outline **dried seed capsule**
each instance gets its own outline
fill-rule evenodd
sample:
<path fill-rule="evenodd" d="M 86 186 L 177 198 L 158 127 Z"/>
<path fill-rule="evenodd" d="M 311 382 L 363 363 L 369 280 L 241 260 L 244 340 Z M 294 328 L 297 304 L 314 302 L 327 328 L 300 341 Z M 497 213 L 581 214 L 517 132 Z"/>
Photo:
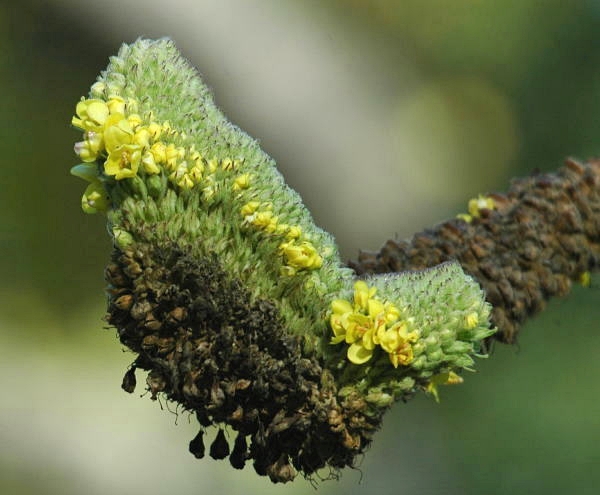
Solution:
<path fill-rule="evenodd" d="M 223 430 L 219 428 L 217 435 L 210 448 L 210 456 L 216 460 L 223 459 L 228 456 L 230 452 L 228 443 Z"/>
<path fill-rule="evenodd" d="M 189 444 L 189 451 L 198 459 L 204 458 L 205 453 L 205 446 L 203 440 L 204 431 L 200 430 L 199 432 Z"/>
<path fill-rule="evenodd" d="M 239 433 L 235 441 L 233 450 L 229 458 L 231 465 L 236 469 L 241 469 L 244 467 L 247 456 L 247 446 L 246 435 Z"/>
<path fill-rule="evenodd" d="M 122 389 L 128 393 L 133 393 L 135 389 L 136 385 L 136 377 L 135 375 L 136 367 L 132 366 L 125 374 L 123 378 L 122 385 L 121 384 Z"/>

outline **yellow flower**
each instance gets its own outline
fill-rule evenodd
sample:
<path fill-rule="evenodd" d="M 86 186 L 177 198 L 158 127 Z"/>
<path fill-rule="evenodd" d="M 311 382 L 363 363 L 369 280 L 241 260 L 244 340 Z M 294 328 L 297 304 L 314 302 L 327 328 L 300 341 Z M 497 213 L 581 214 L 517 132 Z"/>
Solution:
<path fill-rule="evenodd" d="M 297 245 L 294 241 L 282 243 L 279 247 L 280 252 L 284 256 L 285 264 L 298 269 L 308 269 L 310 270 L 320 268 L 323 262 L 322 258 L 318 253 L 312 243 L 308 241 L 304 241 Z"/>
<path fill-rule="evenodd" d="M 148 126 L 148 130 L 150 134 L 152 139 L 156 141 L 160 136 L 162 132 L 162 127 L 161 125 L 156 123 L 157 122 L 151 122 Z"/>
<path fill-rule="evenodd" d="M 582 286 L 586 288 L 591 286 L 591 274 L 589 271 L 585 271 L 580 274 L 579 278 L 579 282 Z"/>
<path fill-rule="evenodd" d="M 476 312 L 470 312 L 465 318 L 465 327 L 468 329 L 472 329 L 476 327 L 479 321 L 478 313 Z"/>
<path fill-rule="evenodd" d="M 205 169 L 204 162 L 204 160 L 201 154 L 196 150 L 194 145 L 192 145 L 189 151 L 188 157 L 190 162 L 194 164 L 193 166 L 199 169 L 199 171 L 203 173 Z"/>
<path fill-rule="evenodd" d="M 163 142 L 159 141 L 150 146 L 150 151 L 152 154 L 156 163 L 166 163 L 167 158 L 166 153 L 167 146 Z"/>
<path fill-rule="evenodd" d="M 273 212 L 269 210 L 264 211 L 258 211 L 249 217 L 247 217 L 247 221 L 254 226 L 268 233 L 272 233 L 276 231 L 278 217 L 274 216 Z"/>
<path fill-rule="evenodd" d="M 104 145 L 102 132 L 88 131 L 84 135 L 84 140 L 75 144 L 74 151 L 80 157 L 82 161 L 87 163 L 95 161 L 99 156 L 103 150 L 103 145 Z"/>
<path fill-rule="evenodd" d="M 93 214 L 102 211 L 106 211 L 108 208 L 109 200 L 108 195 L 101 182 L 97 180 L 94 180 L 88 185 L 81 199 L 81 205 L 84 212 L 89 214 Z"/>
<path fill-rule="evenodd" d="M 196 164 L 196 165 L 192 166 L 189 171 L 189 174 L 194 183 L 199 183 L 202 179 L 203 170 L 203 166 L 200 166 Z"/>
<path fill-rule="evenodd" d="M 156 162 L 154 154 L 150 151 L 145 151 L 142 157 L 141 162 L 144 170 L 147 174 L 152 175 L 160 173 L 160 168 Z"/>
<path fill-rule="evenodd" d="M 355 311 L 349 301 L 342 299 L 336 299 L 331 304 L 332 313 L 330 317 L 330 325 L 334 334 L 331 340 L 331 344 L 336 344 L 344 341 L 350 345 L 347 351 L 347 356 L 350 361 L 355 364 L 362 364 L 368 361 L 372 356 L 375 347 L 374 336 L 376 333 L 376 327 L 373 318 L 367 315 Z"/>
<path fill-rule="evenodd" d="M 241 215 L 246 218 L 246 217 L 250 217 L 252 215 L 257 211 L 260 206 L 260 202 L 258 201 L 251 201 L 242 206 L 242 207 L 240 211 Z"/>
<path fill-rule="evenodd" d="M 439 401 L 438 385 L 451 385 L 463 383 L 464 379 L 452 371 L 442 373 L 432 376 L 429 381 L 425 388 L 426 392 L 430 393 L 438 403 Z"/>
<path fill-rule="evenodd" d="M 125 114 L 125 101 L 122 97 L 114 95 L 110 97 L 107 102 L 107 106 L 110 114 Z"/>
<path fill-rule="evenodd" d="M 364 281 L 360 280 L 355 283 L 354 288 L 354 299 L 355 307 L 364 311 L 368 311 L 368 302 L 370 298 L 374 297 L 376 291 L 376 287 L 369 288 Z"/>
<path fill-rule="evenodd" d="M 217 169 L 218 168 L 218 164 L 217 160 L 213 158 L 213 159 L 208 160 L 208 164 L 207 162 L 208 168 L 210 173 L 214 173 Z"/>
<path fill-rule="evenodd" d="M 471 215 L 463 213 L 459 214 L 457 214 L 456 217 L 457 218 L 464 221 L 468 223 L 471 223 L 473 219 L 473 218 Z"/>
<path fill-rule="evenodd" d="M 495 202 L 491 197 L 487 197 L 480 194 L 477 198 L 471 199 L 468 203 L 468 211 L 471 216 L 475 218 L 479 217 L 481 209 L 486 209 L 493 210 L 495 207 Z"/>
<path fill-rule="evenodd" d="M 178 162 L 182 160 L 185 155 L 185 149 L 181 147 L 177 147 L 173 144 L 168 144 L 165 149 L 165 159 L 166 165 L 168 170 L 174 171 L 178 166 Z"/>
<path fill-rule="evenodd" d="M 101 131 L 107 118 L 109 115 L 109 110 L 107 105 L 103 100 L 97 99 L 82 99 L 76 106 L 76 111 L 77 117 L 72 117 L 72 123 L 74 126 L 87 131 Z"/>
<path fill-rule="evenodd" d="M 169 179 L 178 185 L 181 189 L 191 189 L 195 184 L 190 174 L 187 166 L 187 162 L 183 161 L 185 162 L 180 163 L 175 171 L 169 175 Z"/>
<path fill-rule="evenodd" d="M 397 321 L 400 316 L 400 312 L 398 308 L 394 305 L 388 302 L 384 304 L 384 308 L 385 318 L 386 324 L 392 324 Z"/>
<path fill-rule="evenodd" d="M 419 332 L 415 330 L 409 331 L 410 320 L 403 320 L 396 323 L 387 329 L 380 327 L 377 334 L 377 338 L 383 350 L 388 353 L 390 361 L 395 368 L 401 365 L 407 365 L 414 360 L 414 355 L 411 343 L 417 341 L 419 336 Z"/>
<path fill-rule="evenodd" d="M 247 189 L 250 185 L 250 174 L 246 173 L 239 176 L 234 179 L 234 183 L 232 187 L 233 191 L 238 191 L 243 189 Z"/>
<path fill-rule="evenodd" d="M 106 121 L 104 133 L 104 138 L 106 150 L 110 154 L 117 148 L 122 146 L 131 144 L 133 140 L 134 132 L 129 122 L 124 117 L 122 114 L 113 114 L 108 117 Z"/>
<path fill-rule="evenodd" d="M 150 147 L 150 141 L 152 137 L 150 132 L 147 127 L 143 126 L 138 126 L 135 131 L 132 142 L 139 145 L 143 147 Z"/>
<path fill-rule="evenodd" d="M 345 340 L 346 336 L 345 316 L 353 312 L 353 307 L 347 300 L 341 299 L 336 299 L 331 304 L 332 313 L 330 317 L 330 325 L 334 333 L 334 335 L 331 340 L 331 344 L 336 344 Z"/>
<path fill-rule="evenodd" d="M 138 114 L 132 114 L 128 115 L 127 120 L 133 129 L 135 129 L 139 126 L 140 126 L 142 122 L 142 117 Z"/>
<path fill-rule="evenodd" d="M 116 180 L 135 177 L 139 168 L 141 160 L 141 151 L 139 145 L 126 144 L 115 147 L 109 155 L 104 164 L 104 170 L 106 175 L 114 175 Z"/>
<path fill-rule="evenodd" d="M 286 234 L 286 238 L 291 239 L 289 240 L 295 239 L 299 239 L 302 234 L 302 229 L 298 226 L 290 226 L 289 229 Z"/>

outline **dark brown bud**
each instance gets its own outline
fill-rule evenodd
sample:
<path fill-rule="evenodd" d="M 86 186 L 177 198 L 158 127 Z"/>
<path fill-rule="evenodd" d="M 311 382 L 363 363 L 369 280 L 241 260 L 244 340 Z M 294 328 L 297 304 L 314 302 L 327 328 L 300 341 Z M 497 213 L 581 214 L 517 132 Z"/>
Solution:
<path fill-rule="evenodd" d="M 296 474 L 294 469 L 289 462 L 287 455 L 282 454 L 276 462 L 267 467 L 267 473 L 272 482 L 276 483 L 278 482 L 285 483 L 291 481 L 295 478 Z"/>
<path fill-rule="evenodd" d="M 114 303 L 117 308 L 121 310 L 129 310 L 133 304 L 133 296 L 130 294 L 125 294 L 120 296 L 115 299 Z"/>

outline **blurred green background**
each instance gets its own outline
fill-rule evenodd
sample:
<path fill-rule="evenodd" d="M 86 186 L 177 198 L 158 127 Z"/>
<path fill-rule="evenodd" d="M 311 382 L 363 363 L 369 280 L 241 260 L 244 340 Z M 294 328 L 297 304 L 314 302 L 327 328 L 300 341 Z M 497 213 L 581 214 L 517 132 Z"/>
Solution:
<path fill-rule="evenodd" d="M 290 485 L 273 486 L 248 466 L 242 473 L 211 459 L 196 461 L 186 450 L 196 428 L 194 419 L 120 390 L 121 377 L 132 359 L 104 324 L 103 267 L 111 251 L 102 216 L 84 216 L 78 204 L 85 185 L 67 172 L 77 161 L 71 147 L 79 135 L 68 125 L 76 103 L 122 43 L 143 36 L 171 36 L 213 89 L 218 103 L 232 121 L 260 140 L 264 149 L 275 158 L 288 181 L 302 194 L 319 224 L 336 235 L 345 257 L 354 257 L 359 249 L 375 249 L 389 237 L 402 238 L 466 209 L 466 201 L 480 192 L 506 189 L 510 176 L 557 168 L 567 154 L 585 158 L 598 154 L 600 99 L 600 2 L 589 0 L 426 1 L 352 0 L 287 2 L 228 0 L 107 0 L 0 1 L 0 85 L 3 121 L 0 144 L 4 172 L 0 179 L 0 493 L 14 494 L 313 493 L 310 483 L 300 478 Z M 324 494 L 503 494 L 596 493 L 600 482 L 599 334 L 598 279 L 589 289 L 577 288 L 568 299 L 553 302 L 545 313 L 525 327 L 518 347 L 499 346 L 460 387 L 443 389 L 441 405 L 424 396 L 395 406 L 358 469 L 344 471 L 340 482 L 321 482 L 318 491 Z"/>

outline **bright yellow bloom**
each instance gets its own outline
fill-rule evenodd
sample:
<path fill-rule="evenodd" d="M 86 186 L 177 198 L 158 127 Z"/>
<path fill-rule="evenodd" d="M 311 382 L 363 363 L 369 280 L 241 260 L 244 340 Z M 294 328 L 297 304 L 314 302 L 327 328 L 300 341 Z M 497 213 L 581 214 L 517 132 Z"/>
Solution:
<path fill-rule="evenodd" d="M 139 145 L 143 147 L 150 147 L 150 142 L 152 137 L 147 127 L 143 126 L 138 126 L 135 131 L 132 142 Z"/>
<path fill-rule="evenodd" d="M 278 217 L 274 216 L 273 212 L 269 210 L 264 211 L 258 211 L 249 217 L 247 217 L 247 221 L 254 226 L 268 233 L 272 233 L 276 231 Z"/>
<path fill-rule="evenodd" d="M 166 153 L 167 146 L 163 142 L 159 141 L 153 144 L 150 148 L 150 152 L 152 153 L 155 162 L 159 164 L 162 163 L 166 163 L 167 158 Z"/>
<path fill-rule="evenodd" d="M 290 226 L 288 232 L 287 230 L 286 237 L 289 239 L 297 239 L 301 237 L 302 233 L 302 229 L 298 226 Z"/>
<path fill-rule="evenodd" d="M 126 120 L 122 114 L 113 114 L 107 118 L 104 131 L 104 138 L 106 150 L 110 154 L 117 148 L 126 145 L 132 144 L 134 133 L 133 129 L 127 119 Z"/>
<path fill-rule="evenodd" d="M 190 171 L 187 166 L 187 162 L 184 161 L 178 165 L 175 171 L 169 175 L 169 179 L 183 189 L 191 189 L 195 184 L 194 180 L 190 175 Z"/>
<path fill-rule="evenodd" d="M 114 95 L 116 96 L 111 96 L 107 102 L 107 106 L 110 114 L 125 114 L 125 101 L 122 97 Z"/>
<path fill-rule="evenodd" d="M 147 128 L 151 136 L 152 140 L 156 141 L 157 140 L 158 140 L 162 132 L 162 127 L 161 125 L 156 123 L 157 122 L 151 122 L 148 126 Z"/>
<path fill-rule="evenodd" d="M 280 252 L 284 257 L 285 264 L 297 269 L 306 269 L 311 270 L 320 268 L 323 262 L 322 258 L 318 253 L 313 244 L 308 241 L 304 241 L 298 244 L 293 241 L 282 243 L 279 247 Z"/>
<path fill-rule="evenodd" d="M 165 134 L 171 135 L 175 132 L 172 127 L 170 121 L 167 120 L 162 123 L 162 132 L 167 133 Z"/>
<path fill-rule="evenodd" d="M 135 129 L 139 126 L 140 126 L 142 122 L 142 117 L 138 114 L 131 114 L 127 116 L 127 120 L 133 129 Z"/>
<path fill-rule="evenodd" d="M 396 368 L 400 365 L 407 365 L 414 360 L 414 355 L 411 343 L 418 341 L 419 333 L 416 331 L 409 331 L 409 321 L 403 319 L 386 330 L 379 330 L 377 336 L 383 350 L 388 353 L 392 365 Z"/>
<path fill-rule="evenodd" d="M 291 226 L 288 224 L 278 224 L 277 231 L 278 234 L 283 235 L 290 240 L 299 239 L 302 234 L 302 229 L 298 226 Z"/>
<path fill-rule="evenodd" d="M 113 176 L 118 180 L 135 177 L 139 168 L 141 160 L 141 148 L 137 145 L 126 144 L 115 147 L 109 155 L 104 164 L 104 171 L 106 175 Z"/>
<path fill-rule="evenodd" d="M 354 299 L 355 307 L 364 311 L 368 311 L 368 302 L 370 298 L 374 297 L 376 291 L 376 287 L 369 288 L 365 282 L 360 280 L 355 283 L 354 290 Z"/>
<path fill-rule="evenodd" d="M 200 166 L 196 164 L 191 167 L 189 171 L 190 178 L 192 179 L 194 183 L 199 183 L 202 179 L 203 170 L 203 166 Z"/>
<path fill-rule="evenodd" d="M 82 99 L 76 106 L 76 111 L 77 117 L 72 117 L 72 124 L 80 129 L 88 131 L 101 131 L 105 122 L 109 115 L 109 110 L 107 105 L 103 100 L 95 99 Z"/>
<path fill-rule="evenodd" d="M 475 218 L 479 217 L 482 209 L 486 209 L 493 210 L 495 207 L 495 202 L 491 197 L 487 197 L 480 194 L 477 198 L 471 199 L 468 203 L 468 211 L 471 216 Z"/>
<path fill-rule="evenodd" d="M 242 206 L 242 207 L 240 211 L 241 215 L 246 218 L 246 217 L 250 217 L 252 215 L 257 211 L 260 206 L 260 202 L 258 201 L 251 201 Z"/>
<path fill-rule="evenodd" d="M 331 340 L 331 344 L 336 344 L 345 340 L 346 336 L 346 322 L 345 315 L 349 314 L 353 312 L 353 307 L 347 300 L 341 299 L 336 299 L 331 304 L 332 313 L 330 317 L 330 325 L 334 333 L 334 335 Z"/>
<path fill-rule="evenodd" d="M 371 359 L 376 346 L 380 346 L 389 356 L 390 361 L 395 368 L 401 365 L 406 366 L 415 359 L 412 344 L 418 340 L 420 333 L 416 330 L 409 330 L 412 326 L 412 319 L 399 320 L 400 312 L 396 306 L 389 302 L 383 302 L 375 297 L 376 291 L 375 287 L 369 287 L 365 281 L 357 281 L 354 286 L 353 302 L 337 299 L 331 303 L 330 325 L 333 331 L 332 344 L 336 344 L 344 341 L 350 345 L 347 352 L 348 359 L 355 364 L 362 364 Z"/>
<path fill-rule="evenodd" d="M 239 176 L 234 179 L 234 183 L 232 187 L 233 191 L 238 191 L 243 189 L 247 189 L 250 185 L 250 178 L 251 178 L 250 174 L 246 173 Z"/>
<path fill-rule="evenodd" d="M 165 149 L 165 162 L 168 170 L 173 171 L 178 167 L 178 162 L 182 160 L 185 156 L 185 149 L 182 147 L 177 147 L 173 144 L 168 144 Z"/>

